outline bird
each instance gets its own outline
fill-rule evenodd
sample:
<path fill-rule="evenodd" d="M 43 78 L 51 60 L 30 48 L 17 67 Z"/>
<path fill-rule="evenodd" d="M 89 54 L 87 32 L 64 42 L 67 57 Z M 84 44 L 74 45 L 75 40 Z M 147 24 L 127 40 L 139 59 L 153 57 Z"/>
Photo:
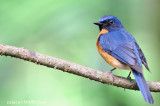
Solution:
<path fill-rule="evenodd" d="M 124 27 L 118 18 L 114 16 L 110 15 L 105 15 L 101 17 L 98 22 L 94 22 L 94 24 L 99 26 L 99 30 L 100 30 L 97 41 L 96 42 L 96 46 L 98 50 L 99 53 L 107 63 L 113 67 L 114 67 L 111 71 L 110 69 L 111 72 L 116 69 L 119 69 L 130 70 L 129 77 L 132 72 L 134 76 L 141 93 L 145 101 L 153 105 L 154 101 L 149 88 L 144 77 L 142 66 L 143 65 L 144 65 L 146 69 L 150 72 L 147 61 L 140 47 L 135 39 L 130 33 L 126 31 Z"/>

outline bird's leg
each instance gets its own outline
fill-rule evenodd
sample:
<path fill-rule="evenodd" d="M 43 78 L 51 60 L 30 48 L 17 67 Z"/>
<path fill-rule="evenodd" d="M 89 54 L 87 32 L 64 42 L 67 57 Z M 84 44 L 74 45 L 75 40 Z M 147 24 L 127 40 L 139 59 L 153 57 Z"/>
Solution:
<path fill-rule="evenodd" d="M 131 70 L 129 74 L 127 77 L 127 79 L 129 79 L 131 83 L 131 77 L 130 78 Z"/>
<path fill-rule="evenodd" d="M 112 76 L 113 81 L 114 83 L 114 77 L 112 73 L 112 71 L 113 71 L 117 68 L 114 68 L 108 71 L 108 74 L 109 72 Z"/>
<path fill-rule="evenodd" d="M 129 76 L 128 74 L 127 79 L 129 79 L 131 83 L 131 77 L 130 78 L 131 72 L 130 70 Z M 125 87 L 124 90 L 125 92 Z"/>
<path fill-rule="evenodd" d="M 110 70 L 107 72 L 112 73 L 112 71 L 113 71 L 117 68 L 114 68 Z"/>
<path fill-rule="evenodd" d="M 102 70 L 109 73 L 113 73 L 111 72 L 113 71 L 117 68 L 114 68 L 108 71 L 105 71 L 103 68 Z"/>
<path fill-rule="evenodd" d="M 130 78 L 131 70 L 129 74 L 127 77 L 128 78 Z"/>

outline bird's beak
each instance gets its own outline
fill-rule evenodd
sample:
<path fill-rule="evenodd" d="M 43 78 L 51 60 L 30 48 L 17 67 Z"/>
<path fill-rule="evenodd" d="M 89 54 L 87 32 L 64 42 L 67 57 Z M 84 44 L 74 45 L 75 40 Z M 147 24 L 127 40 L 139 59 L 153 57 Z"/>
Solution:
<path fill-rule="evenodd" d="M 93 24 L 100 26 L 103 24 L 99 22 L 94 22 Z"/>

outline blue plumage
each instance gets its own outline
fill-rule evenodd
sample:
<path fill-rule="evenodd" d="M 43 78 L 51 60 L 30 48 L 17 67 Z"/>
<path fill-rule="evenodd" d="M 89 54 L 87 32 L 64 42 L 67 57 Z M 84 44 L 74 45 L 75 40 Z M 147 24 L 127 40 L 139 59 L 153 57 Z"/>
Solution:
<path fill-rule="evenodd" d="M 153 104 L 154 102 L 153 98 L 148 87 L 144 77 L 143 73 L 140 73 L 133 69 L 132 70 L 132 71 L 134 75 L 139 88 L 144 99 L 146 101 L 149 103 Z"/>
<path fill-rule="evenodd" d="M 145 101 L 146 101 L 149 103 L 153 104 L 154 101 L 149 89 L 145 80 L 144 77 L 142 69 L 142 64 L 144 64 L 144 65 L 149 72 L 149 70 L 148 65 L 145 57 L 141 49 L 136 41 L 132 35 L 126 31 L 120 21 L 114 16 L 108 15 L 104 15 L 106 16 L 101 17 L 99 21 L 100 22 L 93 23 L 97 25 L 98 25 L 101 32 L 100 33 L 98 40 L 97 46 L 103 47 L 102 48 L 104 52 L 105 52 L 116 59 L 120 62 L 130 67 L 131 70 L 134 75 L 137 82 L 139 88 Z M 104 32 L 108 32 L 109 33 L 105 33 L 102 31 L 107 30 Z M 107 60 L 107 58 L 104 59 Z M 111 61 L 110 59 L 109 63 Z M 110 64 L 112 65 L 111 62 Z M 114 65 L 114 62 L 113 63 Z"/>
<path fill-rule="evenodd" d="M 100 44 L 104 51 L 110 54 L 111 55 L 115 55 L 112 57 L 118 58 L 116 59 L 121 58 L 119 61 L 121 61 L 131 66 L 135 65 L 135 64 L 137 61 L 141 72 L 142 69 L 141 68 L 142 63 L 140 58 L 139 53 L 136 47 L 135 42 L 136 42 L 134 38 L 124 29 L 120 29 L 122 30 L 115 31 L 105 34 L 101 35 L 99 39 Z"/>

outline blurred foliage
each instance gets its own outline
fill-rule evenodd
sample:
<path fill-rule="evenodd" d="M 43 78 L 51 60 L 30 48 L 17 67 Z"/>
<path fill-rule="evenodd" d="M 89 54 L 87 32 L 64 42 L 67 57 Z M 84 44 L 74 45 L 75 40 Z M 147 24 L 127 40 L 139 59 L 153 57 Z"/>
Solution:
<path fill-rule="evenodd" d="M 147 72 L 145 68 L 144 71 L 146 80 L 153 81 L 160 81 L 159 75 L 160 73 L 159 69 L 160 57 L 159 55 L 160 49 L 158 45 L 160 45 L 160 32 L 159 28 L 160 22 L 160 17 L 159 8 L 160 2 L 157 0 L 152 1 L 148 0 L 99 0 L 95 1 L 89 0 L 81 0 L 77 1 L 73 0 L 0 0 L 0 44 L 6 44 L 24 48 L 41 53 L 74 62 L 82 65 L 101 70 L 108 70 L 112 68 L 103 60 L 96 50 L 95 43 L 99 32 L 98 27 L 92 24 L 93 22 L 98 21 L 99 18 L 104 15 L 114 15 L 119 18 L 125 27 L 135 38 L 144 52 L 149 64 L 150 69 L 152 73 Z M 106 85 L 77 76 L 42 66 L 36 65 L 32 63 L 9 57 L 1 56 L 0 67 L 1 67 L 0 74 L 0 105 L 3 106 L 12 101 L 35 100 L 47 102 L 44 104 L 39 103 L 27 104 L 20 104 L 27 106 L 33 105 L 36 106 L 42 105 L 49 106 L 132 106 L 141 105 L 150 106 L 143 99 L 139 91 L 125 90 L 121 88 Z M 155 101 L 154 106 L 159 106 L 160 93 L 152 93 Z M 116 70 L 114 74 L 126 77 L 129 72 Z M 15 106 L 17 104 L 9 104 Z"/>

